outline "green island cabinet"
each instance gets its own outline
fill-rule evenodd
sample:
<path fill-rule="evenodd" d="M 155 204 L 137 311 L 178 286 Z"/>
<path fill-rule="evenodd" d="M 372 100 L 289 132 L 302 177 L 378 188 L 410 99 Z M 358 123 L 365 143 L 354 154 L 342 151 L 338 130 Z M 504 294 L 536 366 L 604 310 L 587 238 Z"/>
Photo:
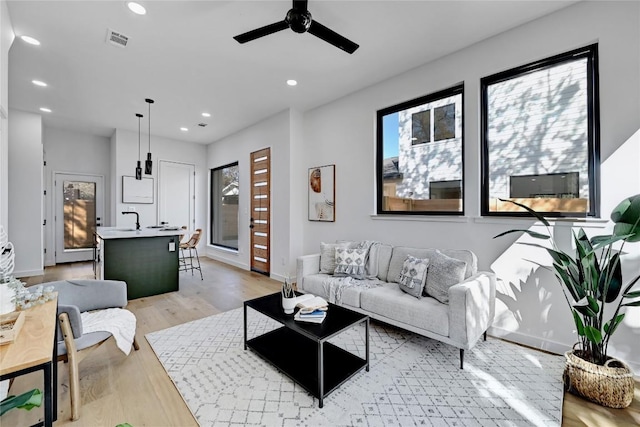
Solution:
<path fill-rule="evenodd" d="M 98 249 L 96 256 L 96 278 L 101 279 L 121 280 L 127 282 L 127 296 L 128 300 L 175 291 L 179 290 L 179 263 L 178 259 L 179 243 L 178 230 L 144 229 L 139 230 L 110 227 L 98 227 L 96 232 Z"/>

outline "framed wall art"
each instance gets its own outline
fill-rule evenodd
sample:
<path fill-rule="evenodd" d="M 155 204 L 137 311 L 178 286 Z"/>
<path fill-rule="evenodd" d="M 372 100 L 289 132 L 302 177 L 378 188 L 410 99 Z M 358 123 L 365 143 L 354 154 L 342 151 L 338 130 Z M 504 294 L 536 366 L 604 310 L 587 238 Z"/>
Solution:
<path fill-rule="evenodd" d="M 335 222 L 335 165 L 322 166 L 309 168 L 308 175 L 308 221 Z"/>
<path fill-rule="evenodd" d="M 122 203 L 129 203 L 154 204 L 154 182 L 153 178 L 143 178 L 139 180 L 132 176 L 122 176 Z"/>

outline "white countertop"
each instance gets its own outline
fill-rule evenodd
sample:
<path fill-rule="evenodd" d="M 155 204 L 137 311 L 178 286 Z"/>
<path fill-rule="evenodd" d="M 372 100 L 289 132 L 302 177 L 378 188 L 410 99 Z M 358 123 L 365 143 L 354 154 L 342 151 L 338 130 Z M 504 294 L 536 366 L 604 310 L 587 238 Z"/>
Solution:
<path fill-rule="evenodd" d="M 186 233 L 186 230 L 176 229 L 169 230 L 161 228 L 141 228 L 141 230 L 135 230 L 135 227 L 97 227 L 96 234 L 102 239 L 118 239 L 127 238 L 150 237 L 173 236 Z"/>

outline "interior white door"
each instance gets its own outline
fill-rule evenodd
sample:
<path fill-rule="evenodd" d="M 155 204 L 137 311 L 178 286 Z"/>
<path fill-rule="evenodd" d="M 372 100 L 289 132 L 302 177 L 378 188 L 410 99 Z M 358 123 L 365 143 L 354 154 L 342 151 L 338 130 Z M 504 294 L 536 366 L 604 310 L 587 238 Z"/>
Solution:
<path fill-rule="evenodd" d="M 94 231 L 96 227 L 102 225 L 104 210 L 104 189 L 102 176 L 61 173 L 54 173 L 55 201 L 55 263 L 62 263 L 93 260 Z"/>
<path fill-rule="evenodd" d="M 159 224 L 165 223 L 172 226 L 186 226 L 190 230 L 195 230 L 196 226 L 195 221 L 195 165 L 160 160 L 159 165 L 159 193 L 158 214 Z"/>

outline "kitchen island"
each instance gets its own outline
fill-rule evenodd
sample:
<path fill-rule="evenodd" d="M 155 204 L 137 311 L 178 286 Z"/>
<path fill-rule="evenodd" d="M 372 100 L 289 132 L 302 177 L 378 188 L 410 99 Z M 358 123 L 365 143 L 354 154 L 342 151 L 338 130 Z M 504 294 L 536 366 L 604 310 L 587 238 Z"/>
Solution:
<path fill-rule="evenodd" d="M 145 228 L 138 230 L 134 228 L 110 227 L 98 227 L 96 231 L 97 250 L 96 257 L 97 265 L 95 278 L 104 279 L 121 280 L 127 282 L 127 299 L 133 299 L 175 291 L 179 290 L 179 272 L 178 265 L 179 235 L 182 230 L 176 229 L 154 228 Z"/>

